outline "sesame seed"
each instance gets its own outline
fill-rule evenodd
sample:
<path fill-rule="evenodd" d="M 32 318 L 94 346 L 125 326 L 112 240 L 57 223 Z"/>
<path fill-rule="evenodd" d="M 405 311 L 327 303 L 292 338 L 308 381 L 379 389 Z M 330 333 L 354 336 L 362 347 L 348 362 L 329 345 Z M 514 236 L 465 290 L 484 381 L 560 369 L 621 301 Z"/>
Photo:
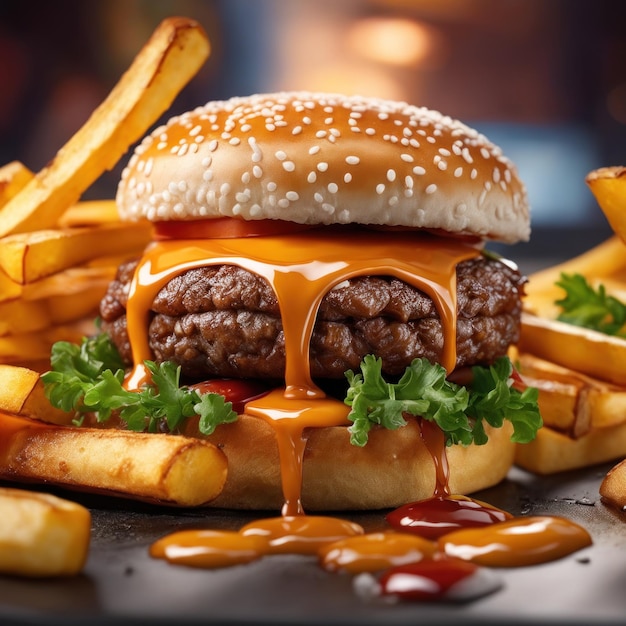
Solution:
<path fill-rule="evenodd" d="M 295 126 L 292 131 L 292 135 L 297 135 L 301 133 L 302 131 L 302 126 Z"/>
<path fill-rule="evenodd" d="M 318 138 L 322 138 L 326 137 L 327 133 L 327 131 L 325 130 L 320 130 L 316 132 L 315 136 Z"/>
<path fill-rule="evenodd" d="M 241 142 L 241 141 L 238 137 L 234 137 L 229 140 L 229 144 L 236 146 L 240 144 Z"/>
<path fill-rule="evenodd" d="M 425 193 L 427 194 L 431 194 L 437 191 L 437 185 L 433 183 L 434 184 L 429 184 L 425 189 Z"/>
<path fill-rule="evenodd" d="M 284 151 L 280 150 L 276 152 L 275 151 L 275 156 L 277 159 L 282 161 L 286 159 L 287 158 L 287 154 Z"/>
<path fill-rule="evenodd" d="M 251 178 L 250 172 L 244 172 L 241 177 L 241 180 L 243 184 L 247 184 L 250 182 Z"/>
<path fill-rule="evenodd" d="M 369 128 L 366 129 L 365 132 L 367 135 L 371 136 L 376 134 L 376 132 L 374 128 L 369 127 Z"/>
<path fill-rule="evenodd" d="M 457 167 L 454 171 L 454 176 L 458 178 L 461 177 L 463 172 L 463 168 L 461 167 Z"/>
<path fill-rule="evenodd" d="M 348 183 L 352 181 L 352 174 L 348 173 L 345 173 L 343 179 L 345 183 Z"/>
<path fill-rule="evenodd" d="M 381 183 L 377 185 L 376 186 L 376 192 L 379 196 L 380 195 L 385 192 L 385 185 Z"/>
<path fill-rule="evenodd" d="M 410 163 L 414 161 L 414 159 L 411 154 L 404 153 L 402 154 L 401 155 L 401 159 L 405 162 L 406 162 Z"/>
<path fill-rule="evenodd" d="M 213 152 L 217 149 L 218 145 L 218 141 L 215 139 L 214 139 L 209 142 L 208 147 L 209 151 Z"/>
<path fill-rule="evenodd" d="M 349 155 L 351 156 L 347 156 L 345 160 L 347 164 L 352 165 L 356 165 L 360 162 L 360 158 L 357 156 Z"/>
<path fill-rule="evenodd" d="M 317 191 L 314 195 L 314 200 L 319 203 L 322 203 L 324 200 L 323 196 L 318 192 Z"/>
<path fill-rule="evenodd" d="M 293 191 L 288 191 L 285 195 L 288 200 L 291 201 L 296 201 L 299 199 L 299 195 L 297 192 Z"/>
<path fill-rule="evenodd" d="M 388 169 L 386 175 L 388 181 L 391 182 L 395 181 L 396 177 L 396 173 L 394 169 Z"/>
<path fill-rule="evenodd" d="M 284 161 L 282 164 L 283 169 L 288 172 L 293 172 L 295 169 L 295 163 L 292 161 Z"/>
<path fill-rule="evenodd" d="M 424 175 L 426 172 L 425 168 L 421 166 L 415 166 L 413 169 L 413 173 L 417 175 Z"/>
<path fill-rule="evenodd" d="M 476 169 L 474 168 L 473 167 L 470 174 L 470 178 L 472 179 L 476 179 L 477 175 L 478 174 Z"/>
<path fill-rule="evenodd" d="M 311 184 L 315 183 L 317 179 L 317 175 L 316 172 L 312 171 L 308 174 L 307 178 L 307 182 L 311 183 Z"/>
<path fill-rule="evenodd" d="M 338 185 L 335 183 L 332 182 L 328 184 L 327 188 L 329 192 L 333 194 L 337 193 L 338 189 Z"/>
<path fill-rule="evenodd" d="M 276 191 L 277 187 L 277 185 L 275 182 L 271 181 L 267 183 L 267 189 L 269 192 L 273 192 Z"/>
<path fill-rule="evenodd" d="M 501 174 L 500 169 L 496 167 L 497 168 L 494 168 L 492 177 L 494 182 L 497 183 L 501 180 L 500 179 Z"/>
<path fill-rule="evenodd" d="M 319 162 L 317 165 L 317 167 L 318 171 L 323 172 L 327 171 L 328 169 L 328 163 L 326 162 Z"/>
<path fill-rule="evenodd" d="M 444 160 L 442 160 L 437 163 L 438 170 L 445 171 L 447 168 L 447 162 Z"/>
<path fill-rule="evenodd" d="M 317 154 L 320 150 L 320 147 L 316 145 L 317 146 L 313 146 L 308 150 L 309 155 L 313 155 Z"/>
<path fill-rule="evenodd" d="M 405 180 L 405 184 L 406 188 L 411 189 L 413 188 L 414 184 L 413 178 L 410 176 L 406 176 L 404 180 Z"/>
<path fill-rule="evenodd" d="M 257 165 L 254 165 L 252 169 L 253 176 L 257 179 L 262 177 L 263 173 L 263 171 L 261 167 Z"/>

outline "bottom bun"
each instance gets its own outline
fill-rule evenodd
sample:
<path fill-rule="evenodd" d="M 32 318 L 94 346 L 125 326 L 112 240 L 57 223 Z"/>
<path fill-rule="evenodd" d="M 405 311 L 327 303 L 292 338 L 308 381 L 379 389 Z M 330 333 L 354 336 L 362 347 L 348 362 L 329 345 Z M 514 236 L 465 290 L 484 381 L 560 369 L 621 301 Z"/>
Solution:
<path fill-rule="evenodd" d="M 411 420 L 406 426 L 394 431 L 378 428 L 370 431 L 368 444 L 362 448 L 350 444 L 348 427 L 330 427 L 307 430 L 303 468 L 302 504 L 305 511 L 336 510 L 369 510 L 391 508 L 433 496 L 435 486 L 435 468 L 433 460 L 421 438 L 417 421 Z M 228 474 L 224 489 L 209 506 L 237 509 L 280 510 L 283 504 L 278 451 L 273 429 L 264 420 L 243 414 L 235 423 L 221 425 L 208 439 L 222 450 L 228 459 Z M 494 485 L 503 480 L 513 464 L 515 446 L 510 440 L 512 429 L 508 423 L 501 429 L 486 428 L 489 439 L 486 445 L 452 446 L 446 450 L 450 469 L 449 486 L 452 494 L 465 495 Z"/>

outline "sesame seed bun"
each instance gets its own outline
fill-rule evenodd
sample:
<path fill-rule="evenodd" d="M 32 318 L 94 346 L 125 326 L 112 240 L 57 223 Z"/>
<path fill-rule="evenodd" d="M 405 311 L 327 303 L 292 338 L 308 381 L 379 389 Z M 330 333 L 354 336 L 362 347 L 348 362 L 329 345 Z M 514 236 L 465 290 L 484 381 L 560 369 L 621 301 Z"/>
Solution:
<path fill-rule="evenodd" d="M 257 95 L 214 102 L 174 118 L 156 130 L 138 146 L 122 176 L 116 197 L 121 217 L 130 220 L 170 221 L 236 217 L 248 220 L 282 220 L 303 224 L 362 224 L 432 229 L 512 243 L 530 238 L 530 219 L 525 189 L 510 161 L 503 156 L 500 149 L 472 128 L 432 110 L 402 103 L 362 97 L 297 92 Z"/>

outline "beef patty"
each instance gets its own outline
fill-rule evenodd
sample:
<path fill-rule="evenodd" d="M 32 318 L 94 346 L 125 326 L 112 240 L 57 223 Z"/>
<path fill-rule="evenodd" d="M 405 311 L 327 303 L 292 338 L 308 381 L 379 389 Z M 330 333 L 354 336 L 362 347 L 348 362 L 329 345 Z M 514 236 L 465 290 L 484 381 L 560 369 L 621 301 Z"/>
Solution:
<path fill-rule="evenodd" d="M 265 279 L 237 266 L 217 265 L 190 270 L 172 279 L 158 294 L 153 303 L 149 328 L 150 346 L 157 362 L 169 360 L 179 364 L 186 379 L 193 380 L 221 377 L 280 379 L 284 377 L 285 362 L 283 330 L 276 296 Z M 382 358 L 384 372 L 389 375 L 399 375 L 414 358 L 425 357 L 434 362 L 438 360 L 443 348 L 442 325 L 433 301 L 424 293 L 396 278 L 385 276 L 364 276 L 345 281 L 326 294 L 319 309 L 310 347 L 310 365 L 313 378 L 343 378 L 346 370 L 357 369 L 363 356 L 372 353 Z M 505 354 L 510 344 L 518 340 L 524 279 L 516 269 L 487 255 L 459 263 L 457 270 L 457 367 L 490 363 Z M 101 303 L 100 310 L 104 331 L 108 333 L 129 366 L 132 362 L 126 326 L 125 310 L 129 285 L 137 262 L 122 264 Z"/>

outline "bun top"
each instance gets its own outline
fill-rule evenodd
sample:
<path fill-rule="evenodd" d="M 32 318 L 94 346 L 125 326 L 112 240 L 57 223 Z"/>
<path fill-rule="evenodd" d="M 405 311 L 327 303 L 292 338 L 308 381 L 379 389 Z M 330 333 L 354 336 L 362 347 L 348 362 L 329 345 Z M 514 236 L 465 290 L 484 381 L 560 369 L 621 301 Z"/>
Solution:
<path fill-rule="evenodd" d="M 352 223 L 439 229 L 455 234 L 467 234 L 511 243 L 530 238 L 530 220 L 526 191 L 512 163 L 487 138 L 465 124 L 432 110 L 403 103 L 356 96 L 297 92 L 254 95 L 213 102 L 174 118 L 147 136 L 135 151 L 123 173 L 116 197 L 122 219 L 155 221 L 205 219 L 229 216 L 247 220 L 278 219 L 304 224 L 343 224 Z"/>

